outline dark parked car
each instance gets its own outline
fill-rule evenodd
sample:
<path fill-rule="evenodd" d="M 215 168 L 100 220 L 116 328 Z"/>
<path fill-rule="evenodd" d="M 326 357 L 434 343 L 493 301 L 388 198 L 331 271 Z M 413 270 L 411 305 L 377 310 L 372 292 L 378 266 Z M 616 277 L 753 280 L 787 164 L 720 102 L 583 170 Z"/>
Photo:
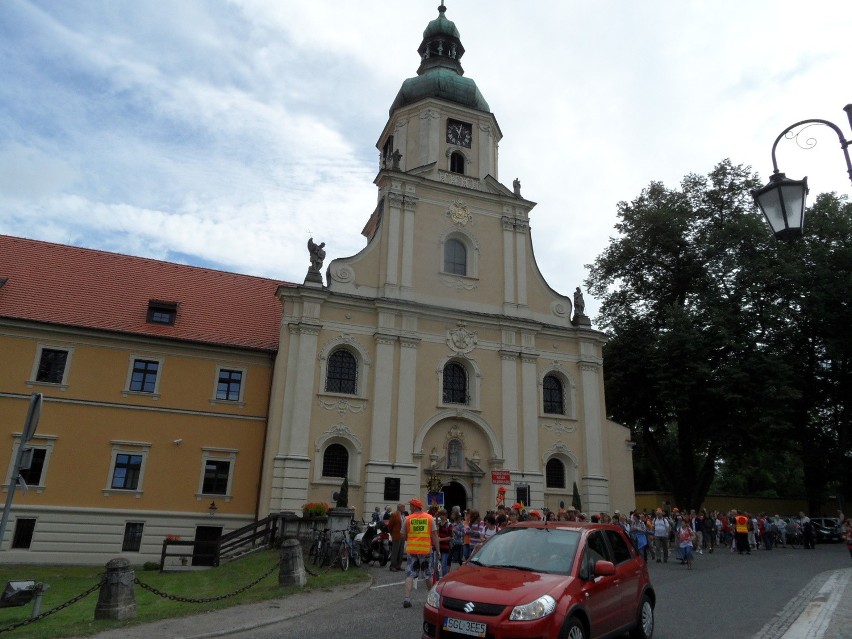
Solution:
<path fill-rule="evenodd" d="M 565 522 L 525 522 L 508 526 L 478 548 L 467 562 L 436 583 L 428 594 L 423 613 L 422 638 L 427 639 L 458 639 L 476 637 L 487 639 L 527 638 L 568 639 L 595 639 L 618 636 L 629 630 L 633 638 L 650 639 L 653 634 L 656 597 L 645 562 L 619 526 Z"/>
<path fill-rule="evenodd" d="M 825 517 L 812 517 L 811 519 L 814 529 L 815 538 L 817 542 L 841 542 L 843 538 L 840 522 L 837 518 Z"/>

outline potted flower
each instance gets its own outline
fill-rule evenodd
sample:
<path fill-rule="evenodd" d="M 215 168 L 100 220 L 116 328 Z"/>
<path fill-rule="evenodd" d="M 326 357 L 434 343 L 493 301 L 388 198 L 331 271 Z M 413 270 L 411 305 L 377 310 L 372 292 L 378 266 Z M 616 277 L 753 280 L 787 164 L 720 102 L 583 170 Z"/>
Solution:
<path fill-rule="evenodd" d="M 321 502 L 311 502 L 303 505 L 302 510 L 304 518 L 319 518 L 326 517 L 330 507 L 329 503 Z"/>

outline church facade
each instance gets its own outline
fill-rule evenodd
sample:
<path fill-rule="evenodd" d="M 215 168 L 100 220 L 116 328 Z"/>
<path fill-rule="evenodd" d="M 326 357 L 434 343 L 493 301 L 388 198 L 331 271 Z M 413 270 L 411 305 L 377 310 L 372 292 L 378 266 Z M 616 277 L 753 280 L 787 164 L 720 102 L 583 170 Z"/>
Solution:
<path fill-rule="evenodd" d="M 555 510 L 570 504 L 576 484 L 585 511 L 630 510 L 634 504 L 630 431 L 606 419 L 602 365 L 603 334 L 591 328 L 578 288 L 574 302 L 547 285 L 535 262 L 529 227 L 535 202 L 523 198 L 518 180 L 509 189 L 498 180 L 498 145 L 503 133 L 474 81 L 464 76 L 460 61 L 465 52 L 457 29 L 440 6 L 438 18 L 428 24 L 418 51 L 421 63 L 416 76 L 405 81 L 390 108 L 389 117 L 376 145 L 380 152 L 377 205 L 365 224 L 366 247 L 355 255 L 330 262 L 322 279 L 316 252 L 304 285 L 278 288 L 284 314 L 273 380 L 258 514 L 299 509 L 308 501 L 330 501 L 344 478 L 348 479 L 350 505 L 362 513 L 417 496 L 433 502 L 483 510 L 495 507 L 501 485 L 509 499 Z"/>

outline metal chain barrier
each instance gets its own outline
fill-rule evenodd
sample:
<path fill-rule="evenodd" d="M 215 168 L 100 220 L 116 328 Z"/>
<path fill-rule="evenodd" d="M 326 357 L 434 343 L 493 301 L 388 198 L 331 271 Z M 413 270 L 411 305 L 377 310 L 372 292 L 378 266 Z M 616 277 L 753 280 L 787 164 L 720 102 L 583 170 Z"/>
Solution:
<path fill-rule="evenodd" d="M 248 584 L 230 593 L 213 597 L 203 598 L 190 598 L 166 593 L 141 581 L 138 577 L 134 579 L 134 583 L 156 595 L 171 600 L 186 603 L 207 603 L 221 600 L 236 596 L 246 591 L 259 583 L 280 567 L 275 563 L 267 572 Z M 101 587 L 100 582 L 62 604 L 35 617 L 0 628 L 0 633 L 8 632 L 35 622 L 66 608 L 78 602 L 97 590 Z"/>
<path fill-rule="evenodd" d="M 316 573 L 309 569 L 307 565 L 308 564 L 304 564 L 304 568 L 306 572 L 307 573 L 312 576 L 315 577 L 319 576 L 319 573 Z"/>
<path fill-rule="evenodd" d="M 35 617 L 0 628 L 0 633 L 4 633 L 29 624 L 33 623 L 72 605 L 78 602 L 100 588 L 100 582 L 87 590 L 62 604 L 52 609 L 40 614 Z"/>
<path fill-rule="evenodd" d="M 213 597 L 203 598 L 194 598 L 184 597 L 167 593 L 160 590 L 141 581 L 138 577 L 133 580 L 137 584 L 142 588 L 160 597 L 175 601 L 186 603 L 206 603 L 223 600 L 241 594 L 257 584 L 278 569 L 279 565 L 275 564 L 265 573 L 258 578 L 246 585 L 230 593 Z"/>

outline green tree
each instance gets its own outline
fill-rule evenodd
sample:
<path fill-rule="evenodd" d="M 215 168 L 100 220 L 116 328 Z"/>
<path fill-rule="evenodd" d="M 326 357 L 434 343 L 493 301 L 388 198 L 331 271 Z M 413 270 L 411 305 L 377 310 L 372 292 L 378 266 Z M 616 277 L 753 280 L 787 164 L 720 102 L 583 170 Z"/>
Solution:
<path fill-rule="evenodd" d="M 787 418 L 792 427 L 791 432 L 803 465 L 805 489 L 812 513 L 831 512 L 832 505 L 827 504 L 828 494 L 852 494 L 852 448 L 850 420 L 852 416 L 852 254 L 852 204 L 832 194 L 821 194 L 807 211 L 805 234 L 801 240 L 780 245 L 777 267 L 783 274 L 785 286 L 778 298 L 786 320 L 778 334 L 776 347 L 784 352 L 793 374 L 792 379 L 796 391 L 794 400 L 790 403 Z"/>
<path fill-rule="evenodd" d="M 634 201 L 619 203 L 618 235 L 592 265 L 585 286 L 602 301 L 598 323 L 612 336 L 604 351 L 606 392 L 612 418 L 630 427 L 662 487 L 670 489 L 681 507 L 698 507 L 709 489 L 720 461 L 736 452 L 759 447 L 767 439 L 784 442 L 784 408 L 795 391 L 789 386 L 790 369 L 768 341 L 783 323 L 771 301 L 780 276 L 771 271 L 775 242 L 754 210 L 749 191 L 760 183 L 749 169 L 724 160 L 706 176 L 688 175 L 677 190 L 654 181 Z"/>

